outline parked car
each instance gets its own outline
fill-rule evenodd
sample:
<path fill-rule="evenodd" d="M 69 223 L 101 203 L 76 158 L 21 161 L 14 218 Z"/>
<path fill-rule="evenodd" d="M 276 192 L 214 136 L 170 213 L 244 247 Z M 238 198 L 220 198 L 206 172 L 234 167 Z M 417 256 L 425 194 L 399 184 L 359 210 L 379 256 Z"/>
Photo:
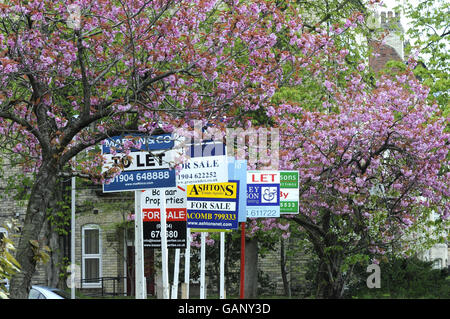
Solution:
<path fill-rule="evenodd" d="M 60 289 L 49 287 L 33 285 L 29 293 L 28 299 L 70 299 L 70 296 L 64 291 Z"/>
<path fill-rule="evenodd" d="M 71 299 L 70 295 L 66 292 L 60 289 L 50 287 L 35 285 L 33 285 L 30 290 L 29 294 L 28 299 Z M 9 291 L 9 282 L 7 279 L 6 281 L 1 283 L 6 285 L 5 286 L 7 291 Z"/>

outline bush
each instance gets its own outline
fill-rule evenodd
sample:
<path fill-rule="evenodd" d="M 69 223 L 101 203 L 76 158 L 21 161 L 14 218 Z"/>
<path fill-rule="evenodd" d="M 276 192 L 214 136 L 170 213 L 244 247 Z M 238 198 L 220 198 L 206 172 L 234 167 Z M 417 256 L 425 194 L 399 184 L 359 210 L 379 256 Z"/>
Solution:
<path fill-rule="evenodd" d="M 365 272 L 366 267 L 360 267 L 356 272 L 359 279 L 350 287 L 346 296 L 356 298 L 450 298 L 450 277 L 447 269 L 440 270 L 432 269 L 432 262 L 426 262 L 414 257 L 410 258 L 392 259 L 387 262 L 380 262 L 381 278 L 381 288 L 375 288 L 371 289 L 367 288 L 366 281 L 369 274 Z"/>

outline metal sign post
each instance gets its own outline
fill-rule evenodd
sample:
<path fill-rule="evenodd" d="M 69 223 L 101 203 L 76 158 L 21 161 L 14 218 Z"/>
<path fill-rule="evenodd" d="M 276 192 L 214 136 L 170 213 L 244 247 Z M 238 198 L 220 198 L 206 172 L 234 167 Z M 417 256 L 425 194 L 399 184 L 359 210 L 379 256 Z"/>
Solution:
<path fill-rule="evenodd" d="M 180 253 L 180 249 L 176 249 L 175 252 L 174 271 L 174 276 L 171 294 L 171 299 L 177 299 L 178 295 L 178 283 L 179 271 Z"/>
<path fill-rule="evenodd" d="M 190 272 L 190 254 L 191 236 L 191 232 L 190 228 L 187 228 L 186 248 L 185 253 L 185 267 L 184 274 L 185 294 L 185 298 L 189 300 L 189 292 Z"/>
<path fill-rule="evenodd" d="M 221 231 L 220 236 L 220 299 L 225 299 L 225 233 Z"/>
<path fill-rule="evenodd" d="M 228 161 L 229 165 L 228 169 L 229 173 L 229 180 L 238 180 L 240 188 L 239 191 L 239 206 L 238 221 L 241 225 L 241 244 L 240 283 L 240 299 L 244 299 L 245 277 L 245 229 L 246 221 L 247 199 L 247 160 L 236 160 L 232 157 L 228 157 Z"/>
<path fill-rule="evenodd" d="M 166 217 L 166 198 L 164 190 L 160 193 L 162 194 L 161 201 L 162 204 L 160 216 L 161 214 L 161 242 L 162 264 L 162 269 L 163 291 L 163 299 L 169 299 L 169 290 L 168 267 L 168 255 L 167 240 Z"/>
<path fill-rule="evenodd" d="M 200 272 L 200 299 L 205 299 L 206 297 L 205 277 L 205 249 L 206 237 L 207 233 L 202 231 L 201 236 L 201 258 L 200 263 L 201 261 Z"/>
<path fill-rule="evenodd" d="M 76 197 L 75 199 L 76 189 L 76 177 L 72 177 L 71 180 L 71 299 L 76 299 L 75 292 L 75 276 L 76 278 L 75 271 L 75 235 L 76 231 L 75 226 L 75 210 L 76 206 L 75 203 Z"/>
<path fill-rule="evenodd" d="M 135 191 L 135 275 L 136 299 L 146 299 L 145 287 L 144 278 L 144 259 L 143 236 L 143 223 L 141 207 L 141 197 L 142 191 Z"/>
<path fill-rule="evenodd" d="M 246 222 L 242 222 L 241 225 L 241 250 L 240 271 L 240 299 L 244 299 L 245 283 L 245 228 Z"/>

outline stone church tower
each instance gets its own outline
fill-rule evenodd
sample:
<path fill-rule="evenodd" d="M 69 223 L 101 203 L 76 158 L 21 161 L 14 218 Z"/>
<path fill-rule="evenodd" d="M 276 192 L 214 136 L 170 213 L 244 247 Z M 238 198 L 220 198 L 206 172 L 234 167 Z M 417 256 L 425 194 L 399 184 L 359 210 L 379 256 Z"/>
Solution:
<path fill-rule="evenodd" d="M 404 61 L 404 42 L 403 38 L 404 30 L 400 21 L 400 13 L 391 11 L 383 11 L 379 13 L 377 11 L 372 17 L 371 25 L 374 29 L 379 30 L 385 34 L 386 34 L 382 41 L 379 40 L 369 39 L 369 44 L 374 50 L 369 59 L 369 64 L 375 72 L 378 72 L 385 67 L 386 63 L 391 60 Z"/>

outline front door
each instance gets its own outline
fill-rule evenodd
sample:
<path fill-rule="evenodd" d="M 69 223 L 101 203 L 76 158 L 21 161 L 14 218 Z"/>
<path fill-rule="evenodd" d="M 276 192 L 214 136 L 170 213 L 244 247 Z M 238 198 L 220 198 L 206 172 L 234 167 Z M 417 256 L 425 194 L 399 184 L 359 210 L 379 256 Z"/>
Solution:
<path fill-rule="evenodd" d="M 155 273 L 154 264 L 154 250 L 151 248 L 144 247 L 144 276 L 146 277 L 147 289 L 147 296 L 155 296 L 155 290 L 154 277 Z M 135 296 L 135 269 L 134 256 L 135 258 L 134 250 L 134 246 L 127 246 L 127 296 Z"/>

